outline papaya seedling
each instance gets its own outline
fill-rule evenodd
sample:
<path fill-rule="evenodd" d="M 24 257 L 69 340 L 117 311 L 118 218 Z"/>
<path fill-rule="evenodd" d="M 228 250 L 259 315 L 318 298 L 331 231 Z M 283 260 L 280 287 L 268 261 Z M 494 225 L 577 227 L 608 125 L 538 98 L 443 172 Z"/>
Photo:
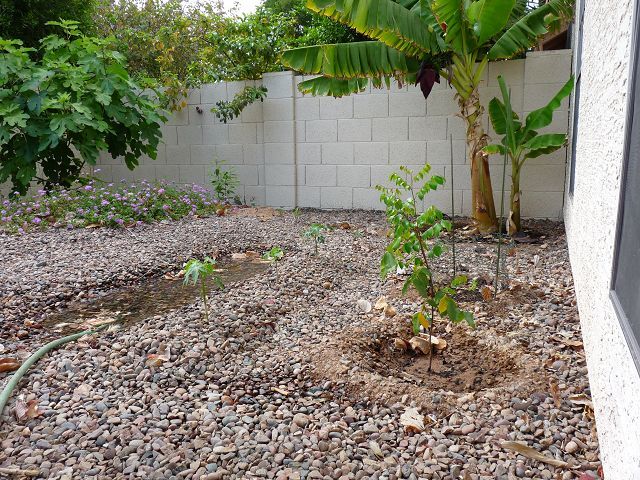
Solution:
<path fill-rule="evenodd" d="M 307 229 L 304 233 L 303 232 L 304 237 L 312 239 L 314 242 L 314 255 L 318 255 L 318 244 L 324 244 L 326 240 L 325 234 L 328 230 L 328 227 L 326 225 L 318 223 L 312 223 Z"/>
<path fill-rule="evenodd" d="M 389 188 L 378 185 L 376 188 L 381 192 L 380 198 L 386 207 L 386 217 L 394 235 L 381 260 L 381 275 L 383 279 L 390 273 L 395 273 L 398 268 L 411 272 L 403 286 L 403 295 L 411 288 L 415 288 L 421 299 L 420 309 L 412 317 L 412 326 L 414 334 L 419 333 L 421 326 L 428 331 L 431 340 L 436 313 L 454 323 L 465 321 L 471 326 L 475 326 L 473 315 L 469 312 L 460 310 L 454 298 L 457 289 L 466 283 L 468 279 L 462 274 L 446 282 L 436 282 L 430 263 L 445 253 L 445 248 L 439 238 L 442 231 L 451 231 L 452 225 L 436 207 L 430 206 L 420 213 L 418 204 L 423 202 L 427 194 L 444 184 L 444 178 L 436 175 L 428 177 L 431 167 L 428 163 L 417 173 L 404 166 L 400 167 L 401 174 L 394 173 L 389 177 L 393 187 Z M 429 340 L 429 372 L 432 366 L 433 346 Z"/>
<path fill-rule="evenodd" d="M 284 257 L 284 252 L 280 246 L 274 246 L 269 250 L 262 255 L 261 257 L 263 260 L 271 262 L 277 270 L 277 262 Z"/>
<path fill-rule="evenodd" d="M 184 285 L 194 285 L 200 284 L 201 297 L 204 305 L 205 319 L 209 321 L 208 309 L 207 286 L 207 278 L 211 277 L 215 284 L 221 288 L 225 288 L 220 278 L 216 273 L 216 260 L 206 256 L 203 261 L 196 259 L 191 259 L 184 265 Z"/>

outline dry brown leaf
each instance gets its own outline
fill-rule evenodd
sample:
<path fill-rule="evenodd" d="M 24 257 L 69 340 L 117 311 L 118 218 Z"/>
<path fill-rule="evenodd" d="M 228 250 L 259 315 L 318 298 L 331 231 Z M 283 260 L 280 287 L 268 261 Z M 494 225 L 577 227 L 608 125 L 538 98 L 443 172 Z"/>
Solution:
<path fill-rule="evenodd" d="M 390 318 L 394 317 L 397 313 L 396 309 L 391 305 L 387 305 L 384 310 L 384 313 L 385 317 Z"/>
<path fill-rule="evenodd" d="M 425 354 L 429 354 L 430 350 L 430 344 L 428 340 L 420 337 L 414 336 L 409 341 L 411 348 L 415 351 L 419 351 Z"/>
<path fill-rule="evenodd" d="M 235 252 L 237 253 L 232 253 L 231 258 L 233 260 L 239 260 L 246 259 L 247 257 L 246 253 L 240 252 Z"/>
<path fill-rule="evenodd" d="M 347 230 L 351 229 L 351 225 L 349 223 L 345 222 L 341 222 L 337 224 L 338 228 L 345 230 Z"/>
<path fill-rule="evenodd" d="M 7 358 L 0 358 L 0 373 L 14 371 L 21 367 L 21 363 L 18 359 L 12 358 Z"/>
<path fill-rule="evenodd" d="M 575 394 L 577 395 L 572 395 L 567 398 L 573 403 L 577 405 L 580 405 L 588 407 L 593 410 L 593 403 L 591 399 L 586 395 L 584 394 Z"/>
<path fill-rule="evenodd" d="M 376 441 L 370 441 L 369 444 L 371 451 L 375 456 L 379 458 L 383 458 L 385 456 L 384 455 L 379 445 Z"/>
<path fill-rule="evenodd" d="M 533 448 L 518 442 L 512 441 L 503 441 L 501 444 L 502 448 L 516 452 L 534 460 L 552 465 L 558 467 L 566 467 L 568 463 L 543 454 Z"/>
<path fill-rule="evenodd" d="M 92 229 L 100 227 L 100 224 L 96 223 L 92 223 L 87 225 L 83 228 L 88 229 Z"/>
<path fill-rule="evenodd" d="M 491 300 L 491 299 L 493 295 L 493 291 L 491 287 L 487 285 L 485 285 L 480 288 L 480 293 L 481 293 L 484 300 L 487 301 Z"/>
<path fill-rule="evenodd" d="M 17 400 L 16 405 L 14 410 L 17 420 L 20 421 L 27 419 L 31 419 L 35 418 L 41 414 L 38 408 L 37 400 L 33 399 L 25 403 L 24 395 L 20 395 Z"/>
<path fill-rule="evenodd" d="M 376 302 L 374 306 L 375 309 L 378 310 L 384 310 L 387 306 L 388 304 L 385 296 L 381 296 Z"/>
<path fill-rule="evenodd" d="M 170 360 L 170 346 L 164 344 L 159 346 L 157 354 L 151 354 L 147 355 L 146 365 L 156 367 L 161 366 L 165 362 Z"/>
<path fill-rule="evenodd" d="M 287 396 L 289 395 L 289 391 L 283 388 L 277 387 L 272 387 L 272 391 L 273 391 L 282 395 Z"/>
<path fill-rule="evenodd" d="M 564 344 L 575 349 L 578 349 L 583 348 L 583 343 L 582 341 L 574 340 L 561 340 Z"/>
<path fill-rule="evenodd" d="M 557 408 L 560 407 L 560 406 L 562 402 L 560 393 L 559 388 L 557 383 L 553 381 L 549 381 L 550 390 L 551 394 L 554 401 L 554 403 Z"/>
<path fill-rule="evenodd" d="M 404 413 L 401 415 L 400 420 L 401 425 L 403 425 L 406 433 L 420 433 L 425 430 L 424 420 L 424 416 L 420 414 L 417 408 L 410 407 L 406 409 Z"/>
<path fill-rule="evenodd" d="M 357 301 L 357 305 L 359 309 L 365 313 L 367 313 L 371 312 L 372 308 L 372 306 L 370 302 L 364 299 L 361 299 Z"/>

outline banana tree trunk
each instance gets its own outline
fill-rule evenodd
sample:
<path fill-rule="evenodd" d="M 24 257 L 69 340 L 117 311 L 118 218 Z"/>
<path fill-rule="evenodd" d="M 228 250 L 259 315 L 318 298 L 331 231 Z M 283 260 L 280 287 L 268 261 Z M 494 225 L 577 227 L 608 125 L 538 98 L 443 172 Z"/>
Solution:
<path fill-rule="evenodd" d="M 497 230 L 497 220 L 490 174 L 489 170 L 488 155 L 481 150 L 488 144 L 488 137 L 481 124 L 482 115 L 484 110 L 480 102 L 478 90 L 474 89 L 466 99 L 459 98 L 462 118 L 465 120 L 467 129 L 466 136 L 467 150 L 471 167 L 472 209 L 472 215 L 480 232 L 489 233 Z"/>
<path fill-rule="evenodd" d="M 521 218 L 520 209 L 521 203 L 520 178 L 520 171 L 517 167 L 512 169 L 512 181 L 510 199 L 510 212 L 508 224 L 508 234 L 513 235 L 521 231 Z"/>

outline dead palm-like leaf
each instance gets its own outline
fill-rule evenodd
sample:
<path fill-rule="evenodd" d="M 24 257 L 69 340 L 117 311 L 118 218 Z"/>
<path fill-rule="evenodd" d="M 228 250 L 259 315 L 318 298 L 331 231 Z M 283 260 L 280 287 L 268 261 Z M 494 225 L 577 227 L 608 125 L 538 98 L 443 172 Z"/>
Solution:
<path fill-rule="evenodd" d="M 533 448 L 518 442 L 512 441 L 503 441 L 501 444 L 502 448 L 516 452 L 534 460 L 558 467 L 567 467 L 567 462 L 548 456 L 541 453 Z"/>
<path fill-rule="evenodd" d="M 406 433 L 420 433 L 425 430 L 424 420 L 424 416 L 420 414 L 417 408 L 410 407 L 406 409 L 404 413 L 401 415 L 400 420 L 401 425 L 403 425 Z"/>

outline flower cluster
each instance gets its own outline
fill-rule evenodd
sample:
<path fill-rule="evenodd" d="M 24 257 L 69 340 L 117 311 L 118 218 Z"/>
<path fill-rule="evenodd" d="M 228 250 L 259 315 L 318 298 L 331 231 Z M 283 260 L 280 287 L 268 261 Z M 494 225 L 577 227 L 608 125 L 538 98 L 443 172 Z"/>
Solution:
<path fill-rule="evenodd" d="M 178 219 L 188 216 L 205 216 L 216 212 L 218 205 L 212 193 L 199 185 L 179 186 L 163 183 L 151 183 L 144 181 L 128 184 L 123 181 L 118 184 L 106 184 L 93 181 L 74 189 L 48 191 L 40 190 L 34 197 L 28 198 L 11 195 L 7 198 L 0 198 L 0 229 L 12 232 L 23 233 L 28 230 L 50 227 L 71 229 L 85 227 L 90 225 L 120 227 L 137 225 L 167 219 Z"/>

